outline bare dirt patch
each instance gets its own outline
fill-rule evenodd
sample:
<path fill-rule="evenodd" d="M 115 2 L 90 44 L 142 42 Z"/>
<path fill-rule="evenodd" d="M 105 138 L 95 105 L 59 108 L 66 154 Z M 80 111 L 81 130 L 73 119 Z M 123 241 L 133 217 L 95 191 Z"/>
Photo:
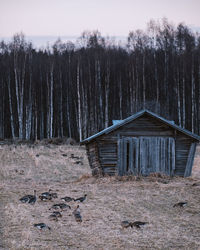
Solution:
<path fill-rule="evenodd" d="M 0 249 L 49 249 L 147 249 L 200 249 L 200 186 L 192 186 L 193 183 L 200 183 L 200 150 L 198 149 L 195 159 L 192 178 L 165 178 L 154 176 L 146 178 L 126 178 L 108 177 L 96 179 L 91 176 L 84 147 L 64 145 L 39 145 L 0 145 L 0 203 L 1 215 L 0 236 L 3 240 L 0 244 Z M 88 194 L 87 200 L 80 204 L 81 215 L 83 220 L 81 224 L 76 222 L 72 213 L 73 209 L 77 206 L 77 202 L 69 202 L 72 208 L 62 212 L 63 216 L 56 221 L 50 221 L 48 217 L 52 213 L 49 209 L 53 204 L 61 202 L 60 198 L 66 196 L 77 198 L 85 194 Z M 23 204 L 18 201 L 24 194 L 33 194 L 33 190 L 37 189 L 37 195 L 50 189 L 58 193 L 58 197 L 52 201 L 44 202 L 37 200 L 35 205 Z M 142 229 L 130 228 L 122 229 L 120 223 L 124 220 L 134 221 L 138 220 L 150 222 Z M 52 230 L 39 230 L 32 225 L 39 222 L 45 222 Z M 187 200 L 188 206 L 184 208 L 173 208 L 174 203 Z"/>

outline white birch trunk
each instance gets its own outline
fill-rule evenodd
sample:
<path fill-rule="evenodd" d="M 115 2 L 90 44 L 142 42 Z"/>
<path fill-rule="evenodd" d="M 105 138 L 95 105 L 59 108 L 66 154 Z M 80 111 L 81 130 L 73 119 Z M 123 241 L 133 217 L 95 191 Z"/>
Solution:
<path fill-rule="evenodd" d="M 198 75 L 199 87 L 198 85 L 199 89 L 198 87 L 199 90 L 198 95 L 198 107 L 200 107 L 200 65 L 199 63 Z M 200 122 L 198 122 L 198 131 L 200 135 Z M 198 120 L 200 120 L 200 110 L 199 112 L 198 115 L 199 113 Z M 199 62 L 200 62 L 200 56 L 199 58 Z"/>
<path fill-rule="evenodd" d="M 105 84 L 105 127 L 106 129 L 109 125 L 109 90 L 110 74 L 110 62 L 107 61 L 106 75 Z"/>
<path fill-rule="evenodd" d="M 180 93 L 180 79 L 178 69 L 177 72 L 177 80 L 176 78 L 177 82 L 177 90 L 176 88 L 177 94 L 177 98 L 178 112 L 178 118 L 179 126 L 182 126 L 181 112 L 181 108 Z"/>
<path fill-rule="evenodd" d="M 194 115 L 195 109 L 195 88 L 194 73 L 194 64 L 192 59 L 192 73 L 191 71 L 192 77 L 191 75 L 192 83 L 191 89 L 192 105 L 192 110 L 191 115 L 192 117 L 191 116 L 192 124 L 192 131 L 194 134 L 194 127 L 195 113 Z"/>
<path fill-rule="evenodd" d="M 78 104 L 78 119 L 79 135 L 79 140 L 82 141 L 82 128 L 81 113 L 81 105 L 80 90 L 80 75 L 79 62 L 77 65 L 77 88 Z"/>
<path fill-rule="evenodd" d="M 97 60 L 97 74 L 98 80 L 96 81 L 98 81 L 99 97 L 100 114 L 99 124 L 102 124 L 103 118 L 103 105 L 102 94 L 101 79 L 101 71 L 100 62 L 101 61 Z"/>
<path fill-rule="evenodd" d="M 30 140 L 31 136 L 32 119 L 32 73 L 30 68 L 30 77 L 29 92 L 29 98 L 28 103 L 26 107 L 26 126 L 25 133 L 26 137 L 25 135 L 26 140 Z"/>
<path fill-rule="evenodd" d="M 4 102 L 5 98 L 4 87 L 5 89 L 4 85 L 3 78 L 0 84 L 0 97 L 1 95 L 0 99 L 1 97 L 0 101 L 1 99 L 0 108 L 0 138 L 4 139 Z"/>
<path fill-rule="evenodd" d="M 182 93 L 182 115 L 183 119 L 182 120 L 182 125 L 184 129 L 185 127 L 185 120 L 186 116 L 185 111 L 185 83 L 184 70 L 183 72 L 183 78 L 182 85 L 183 83 L 182 90 L 183 88 Z"/>
<path fill-rule="evenodd" d="M 67 87 L 67 119 L 68 129 L 68 133 L 70 138 L 72 137 L 71 126 L 70 113 L 69 98 L 69 87 Z M 71 69 L 71 58 L 69 53 L 68 61 L 69 65 L 68 74 L 68 82 L 69 80 L 68 86 L 71 86 L 71 73 L 70 75 Z"/>
<path fill-rule="evenodd" d="M 69 137 L 71 138 L 72 137 L 71 128 L 70 112 L 69 102 L 69 98 L 67 95 L 67 114 L 68 128 Z"/>
<path fill-rule="evenodd" d="M 50 110 L 51 112 L 50 105 L 50 87 L 49 80 L 48 71 L 46 76 L 47 92 L 47 119 L 46 123 L 47 135 L 48 140 L 50 137 L 50 115 L 51 117 Z M 41 98 L 42 100 L 42 95 Z"/>
<path fill-rule="evenodd" d="M 50 138 L 54 137 L 53 136 L 53 83 L 54 85 L 53 76 L 53 66 L 52 64 L 50 75 Z"/>
<path fill-rule="evenodd" d="M 19 131 L 19 139 L 23 139 L 23 112 L 24 94 L 24 86 L 25 76 L 25 72 L 26 54 L 25 56 L 23 64 L 22 72 L 21 73 L 21 77 L 20 76 L 20 72 L 18 72 L 17 61 L 17 56 L 15 53 L 14 58 L 14 67 L 15 85 L 16 92 L 17 106 L 18 113 Z M 21 82 L 20 80 L 21 79 Z"/>
<path fill-rule="evenodd" d="M 62 105 L 63 107 L 63 102 L 62 87 L 62 77 L 61 70 L 59 74 L 60 80 L 59 78 L 60 82 L 60 101 L 59 108 L 60 122 L 60 126 L 59 130 L 60 132 L 59 136 L 62 137 L 63 137 L 63 110 Z"/>
<path fill-rule="evenodd" d="M 146 100 L 146 89 L 145 74 L 145 52 L 142 53 L 144 53 L 143 58 L 143 64 L 142 69 L 143 67 L 143 81 L 142 79 L 143 83 L 143 108 L 145 108 L 146 104 L 145 106 Z"/>
<path fill-rule="evenodd" d="M 25 68 L 26 60 L 26 56 L 25 54 L 25 58 L 22 71 L 22 76 L 20 90 L 20 107 L 19 122 L 19 138 L 22 139 L 23 139 L 23 130 L 24 128 L 23 123 L 23 119 L 24 113 L 23 115 L 24 99 L 24 92 L 25 76 Z"/>
<path fill-rule="evenodd" d="M 12 98 L 11 91 L 10 78 L 10 74 L 8 77 L 8 86 L 9 102 L 10 113 L 11 125 L 11 129 L 12 137 L 15 141 L 16 137 L 15 133 L 14 120 L 13 112 L 12 103 Z"/>
<path fill-rule="evenodd" d="M 155 75 L 156 89 L 156 110 L 159 115 L 160 110 L 159 105 L 159 93 L 160 95 L 159 91 L 159 87 L 158 76 L 157 66 L 156 57 L 155 47 L 154 50 L 154 54 L 153 52 L 154 60 Z"/>
<path fill-rule="evenodd" d="M 123 107 L 122 106 L 122 85 L 121 80 L 121 76 L 120 74 L 119 81 L 119 104 L 120 108 L 119 106 L 120 116 L 121 121 L 122 119 L 122 113 L 123 115 L 122 111 Z"/>
<path fill-rule="evenodd" d="M 131 75 L 131 70 L 129 74 L 130 74 L 130 79 L 129 77 L 130 81 L 129 79 L 130 83 L 130 100 L 131 110 L 130 108 L 131 115 L 136 112 L 135 108 L 136 98 L 137 95 L 135 86 L 133 85 L 135 82 L 134 66 L 132 64 L 132 73 Z"/>

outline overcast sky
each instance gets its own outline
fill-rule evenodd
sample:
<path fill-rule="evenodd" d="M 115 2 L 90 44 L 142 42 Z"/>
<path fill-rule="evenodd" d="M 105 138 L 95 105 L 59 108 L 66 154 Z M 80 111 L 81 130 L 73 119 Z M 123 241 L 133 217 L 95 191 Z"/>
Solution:
<path fill-rule="evenodd" d="M 200 27 L 200 0 L 0 0 L 0 37 L 13 36 L 15 33 L 22 32 L 27 36 L 80 36 L 84 30 L 99 30 L 103 35 L 116 36 L 127 36 L 129 31 L 137 29 L 146 29 L 146 23 L 151 19 L 159 19 L 166 17 L 176 25 L 180 22 L 183 22 L 192 27 Z"/>

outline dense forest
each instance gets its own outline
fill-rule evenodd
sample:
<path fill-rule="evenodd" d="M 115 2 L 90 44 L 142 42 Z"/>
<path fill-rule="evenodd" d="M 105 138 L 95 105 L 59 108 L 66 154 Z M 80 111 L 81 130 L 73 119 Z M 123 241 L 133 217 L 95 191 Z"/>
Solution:
<path fill-rule="evenodd" d="M 35 49 L 31 42 L 27 41 L 23 34 L 15 34 L 11 42 L 1 41 L 0 46 L 0 139 L 7 138 L 29 140 L 57 137 L 70 137 L 80 140 L 89 136 L 112 124 L 112 119 L 123 119 L 144 108 L 148 109 L 195 133 L 200 134 L 200 35 L 192 32 L 186 25 L 181 23 L 176 28 L 165 19 L 160 22 L 152 20 L 148 23 L 146 31 L 137 30 L 129 33 L 126 44 L 120 46 L 109 37 L 103 37 L 98 31 L 84 32 L 75 45 L 71 42 L 63 43 L 59 38 L 53 46 L 45 49 Z"/>

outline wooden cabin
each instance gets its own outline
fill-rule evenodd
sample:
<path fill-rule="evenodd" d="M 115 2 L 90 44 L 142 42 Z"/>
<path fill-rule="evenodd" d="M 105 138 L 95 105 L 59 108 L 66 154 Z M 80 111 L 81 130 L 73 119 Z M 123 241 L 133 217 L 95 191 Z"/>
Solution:
<path fill-rule="evenodd" d="M 195 154 L 196 144 L 200 141 L 200 137 L 187 130 L 180 127 L 173 122 L 165 119 L 147 110 L 143 110 L 121 121 L 115 121 L 113 125 L 88 138 L 84 139 L 81 144 L 85 144 L 90 165 L 93 175 L 140 175 L 147 176 L 151 173 L 156 172 L 163 173 L 170 176 L 180 176 L 187 177 L 191 175 L 194 156 Z"/>

